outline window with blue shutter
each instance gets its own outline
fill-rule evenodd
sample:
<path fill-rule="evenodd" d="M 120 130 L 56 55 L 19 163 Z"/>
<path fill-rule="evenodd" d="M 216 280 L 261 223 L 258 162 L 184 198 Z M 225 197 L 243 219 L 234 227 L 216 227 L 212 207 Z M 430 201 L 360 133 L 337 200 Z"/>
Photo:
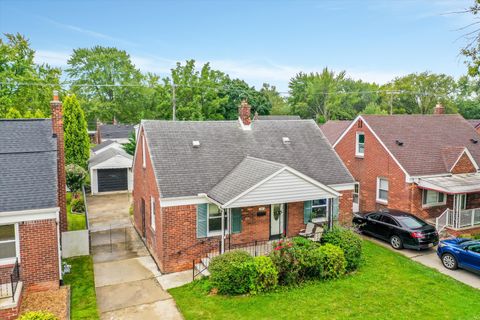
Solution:
<path fill-rule="evenodd" d="M 306 224 L 311 220 L 312 208 L 312 201 L 305 201 L 304 204 L 304 224 Z"/>
<path fill-rule="evenodd" d="M 332 217 L 334 221 L 338 221 L 339 215 L 339 199 L 338 197 L 333 199 L 333 208 Z"/>
<path fill-rule="evenodd" d="M 197 238 L 200 238 L 207 237 L 207 204 L 201 204 L 197 205 Z"/>
<path fill-rule="evenodd" d="M 231 225 L 232 229 L 232 233 L 240 233 L 242 230 L 242 217 L 241 208 L 234 208 L 232 209 L 231 210 L 231 215 L 232 223 Z"/>

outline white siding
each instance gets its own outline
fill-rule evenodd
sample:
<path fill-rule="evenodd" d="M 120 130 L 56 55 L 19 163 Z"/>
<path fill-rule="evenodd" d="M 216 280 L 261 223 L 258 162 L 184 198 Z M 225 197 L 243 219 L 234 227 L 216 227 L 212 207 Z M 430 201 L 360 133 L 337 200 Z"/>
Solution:
<path fill-rule="evenodd" d="M 282 172 L 228 205 L 229 208 L 279 203 L 283 203 L 312 200 L 322 198 L 336 197 L 335 195 L 300 177 L 287 170 L 282 171 Z"/>

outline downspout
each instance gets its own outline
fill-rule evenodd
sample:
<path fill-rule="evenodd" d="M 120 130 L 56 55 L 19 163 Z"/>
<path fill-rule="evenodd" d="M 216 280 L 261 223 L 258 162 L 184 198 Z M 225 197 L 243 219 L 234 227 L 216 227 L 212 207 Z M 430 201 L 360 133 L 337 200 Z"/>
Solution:
<path fill-rule="evenodd" d="M 58 256 L 59 270 L 59 274 L 60 282 L 62 285 L 63 281 L 62 266 L 61 251 L 60 232 L 60 231 L 59 210 L 58 208 L 56 220 L 57 236 L 57 246 Z"/>

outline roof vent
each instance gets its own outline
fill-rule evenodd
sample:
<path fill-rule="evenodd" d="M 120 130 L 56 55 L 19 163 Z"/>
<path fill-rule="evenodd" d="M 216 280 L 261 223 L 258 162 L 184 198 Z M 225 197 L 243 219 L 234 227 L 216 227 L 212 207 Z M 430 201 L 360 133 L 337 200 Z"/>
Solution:
<path fill-rule="evenodd" d="M 283 144 L 290 144 L 291 141 L 290 140 L 288 137 L 283 137 L 282 140 L 283 140 Z"/>
<path fill-rule="evenodd" d="M 404 143 L 402 141 L 398 140 L 396 140 L 396 144 L 399 146 L 403 146 Z"/>
<path fill-rule="evenodd" d="M 193 140 L 192 144 L 194 148 L 199 148 L 200 146 L 200 141 L 196 140 Z"/>
<path fill-rule="evenodd" d="M 469 140 L 474 144 L 477 144 L 478 142 L 478 140 L 472 138 L 472 139 Z"/>

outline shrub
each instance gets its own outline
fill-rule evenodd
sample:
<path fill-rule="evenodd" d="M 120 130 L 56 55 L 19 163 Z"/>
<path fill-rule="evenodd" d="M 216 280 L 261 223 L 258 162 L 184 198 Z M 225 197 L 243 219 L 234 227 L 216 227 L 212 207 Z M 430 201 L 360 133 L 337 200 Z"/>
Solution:
<path fill-rule="evenodd" d="M 303 237 L 293 237 L 292 240 L 293 244 L 297 246 L 304 247 L 308 249 L 310 249 L 315 248 L 319 246 L 319 243 L 313 241 Z"/>
<path fill-rule="evenodd" d="M 316 265 L 317 269 L 316 271 L 320 278 L 325 279 L 336 279 L 345 274 L 346 268 L 347 263 L 342 249 L 337 246 L 327 243 L 314 250 L 316 258 L 318 259 Z"/>
<path fill-rule="evenodd" d="M 71 202 L 71 211 L 74 212 L 81 213 L 85 212 L 85 207 L 84 202 L 82 198 L 73 198 Z"/>
<path fill-rule="evenodd" d="M 346 271 L 349 272 L 353 271 L 357 269 L 361 261 L 362 257 L 362 240 L 356 233 L 349 229 L 337 226 L 336 226 L 325 233 L 322 237 L 322 243 L 329 243 L 337 246 L 341 248 L 344 252 L 345 258 L 347 262 Z"/>
<path fill-rule="evenodd" d="M 274 244 L 274 249 L 270 255 L 270 257 L 278 272 L 278 283 L 282 285 L 290 285 L 299 282 L 301 274 L 301 267 L 300 263 L 298 259 L 302 253 L 298 250 L 298 246 L 295 246 L 293 242 L 285 240 L 281 240 Z"/>
<path fill-rule="evenodd" d="M 75 164 L 70 164 L 66 166 L 66 183 L 68 187 L 72 193 L 76 193 L 80 191 L 86 179 L 87 175 L 87 171 L 80 166 Z"/>
<path fill-rule="evenodd" d="M 32 311 L 26 313 L 21 316 L 20 316 L 19 320 L 58 320 L 58 318 L 54 315 L 52 313 L 41 311 Z"/>
<path fill-rule="evenodd" d="M 250 292 L 253 293 L 261 292 L 265 292 L 273 289 L 277 286 L 278 280 L 278 272 L 270 257 L 266 256 L 259 256 L 254 258 L 255 273 L 255 279 L 253 287 Z"/>
<path fill-rule="evenodd" d="M 220 294 L 241 294 L 248 293 L 254 285 L 256 271 L 253 257 L 246 252 L 242 251 L 233 251 L 213 258 L 209 265 L 210 279 L 212 286 L 217 289 Z"/>

